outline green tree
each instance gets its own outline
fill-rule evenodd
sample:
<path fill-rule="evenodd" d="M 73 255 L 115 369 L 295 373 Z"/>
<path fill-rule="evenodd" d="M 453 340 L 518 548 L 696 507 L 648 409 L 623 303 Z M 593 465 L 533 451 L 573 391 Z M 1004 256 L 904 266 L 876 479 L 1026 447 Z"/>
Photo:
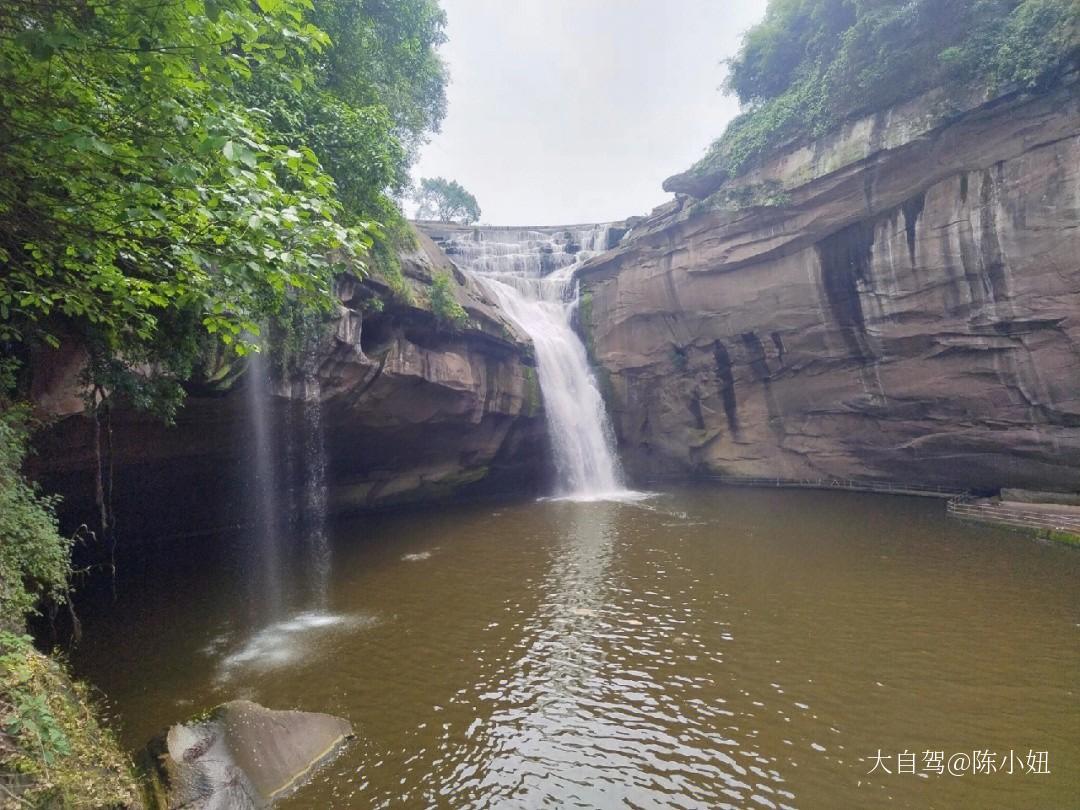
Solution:
<path fill-rule="evenodd" d="M 322 0 L 307 15 L 330 38 L 329 44 L 310 57 L 313 86 L 298 85 L 277 61 L 264 63 L 255 70 L 254 80 L 239 87 L 248 105 L 269 111 L 272 127 L 283 141 L 295 147 L 309 146 L 336 183 L 336 192 L 348 221 L 375 219 L 393 229 L 401 216 L 393 199 L 402 196 L 409 183 L 409 169 L 427 132 L 436 131 L 445 113 L 445 69 L 435 50 L 445 39 L 445 16 L 433 0 Z"/>
<path fill-rule="evenodd" d="M 235 90 L 269 62 L 300 91 L 315 81 L 305 62 L 327 46 L 328 36 L 303 19 L 310 0 L 163 0 L 150 9 L 140 0 L 89 0 L 72 4 L 35 0 L 11 0 L 0 12 L 0 325 L 0 339 L 24 345 L 53 338 L 56 327 L 78 334 L 105 369 L 148 367 L 179 380 L 189 371 L 199 333 L 215 335 L 226 344 L 244 343 L 287 298 L 313 306 L 328 306 L 334 273 L 370 245 L 370 226 L 343 227 L 334 183 L 309 146 L 280 142 L 263 111 L 242 105 Z"/>
<path fill-rule="evenodd" d="M 417 217 L 424 219 L 436 219 L 443 222 L 459 222 L 463 224 L 470 224 L 480 219 L 481 211 L 476 198 L 457 182 L 440 177 L 434 178 L 422 178 L 419 189 L 414 196 L 417 203 Z"/>
<path fill-rule="evenodd" d="M 435 49 L 446 40 L 446 16 L 435 0 L 322 0 L 314 6 L 311 21 L 331 36 L 332 44 L 322 54 L 315 71 L 320 86 L 357 107 L 380 105 L 386 110 L 392 123 L 392 132 L 402 146 L 402 158 L 396 166 L 396 187 L 402 191 L 408 183 L 407 172 L 427 134 L 437 132 L 446 112 L 446 69 Z"/>

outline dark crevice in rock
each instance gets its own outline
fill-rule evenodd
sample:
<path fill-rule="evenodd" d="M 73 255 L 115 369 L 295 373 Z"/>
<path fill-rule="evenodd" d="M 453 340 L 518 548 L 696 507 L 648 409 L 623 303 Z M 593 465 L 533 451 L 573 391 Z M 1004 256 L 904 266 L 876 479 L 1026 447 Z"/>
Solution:
<path fill-rule="evenodd" d="M 859 284 L 867 282 L 871 276 L 871 263 L 874 241 L 874 223 L 859 221 L 823 239 L 815 245 L 821 269 L 821 278 L 827 304 L 849 350 L 855 358 L 864 362 L 874 357 L 867 338 L 865 319 L 860 298 Z"/>
<path fill-rule="evenodd" d="M 360 348 L 367 355 L 375 354 L 390 343 L 393 339 L 393 330 L 391 318 L 383 316 L 370 316 L 363 319 L 360 337 Z"/>
<path fill-rule="evenodd" d="M 694 420 L 695 426 L 700 430 L 704 430 L 706 426 L 702 410 L 701 401 L 701 396 L 700 391 L 695 391 L 688 403 L 688 408 Z"/>
<path fill-rule="evenodd" d="M 740 337 L 746 349 L 751 369 L 757 380 L 770 380 L 771 374 L 762 342 L 753 331 L 741 333 Z"/>
<path fill-rule="evenodd" d="M 688 348 L 684 346 L 677 345 L 672 347 L 671 354 L 672 363 L 679 372 L 685 372 L 688 368 L 689 363 Z"/>
<path fill-rule="evenodd" d="M 730 356 L 722 341 L 718 340 L 714 343 L 713 350 L 719 385 L 719 391 L 729 428 L 734 435 L 738 431 L 737 405 L 735 391 L 735 386 Z"/>
<path fill-rule="evenodd" d="M 863 192 L 865 200 L 866 211 L 868 214 L 873 213 L 874 183 L 874 173 L 868 168 L 863 175 Z"/>
<path fill-rule="evenodd" d="M 630 231 L 630 227 L 629 223 L 625 223 L 610 227 L 607 232 L 606 239 L 605 249 L 610 250 L 616 247 L 624 236 Z"/>
<path fill-rule="evenodd" d="M 781 334 L 777 331 L 771 331 L 771 339 L 778 353 L 779 362 L 782 366 L 784 362 L 785 346 Z"/>
<path fill-rule="evenodd" d="M 904 218 L 909 256 L 912 266 L 915 266 L 916 228 L 918 220 L 923 211 L 925 204 L 925 191 L 902 203 L 901 208 Z"/>

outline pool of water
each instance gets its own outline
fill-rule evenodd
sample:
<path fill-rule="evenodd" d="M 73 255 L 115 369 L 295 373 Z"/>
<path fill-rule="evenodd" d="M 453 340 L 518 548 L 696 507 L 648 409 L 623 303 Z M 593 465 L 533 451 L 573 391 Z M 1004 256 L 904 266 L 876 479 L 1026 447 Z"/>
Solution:
<path fill-rule="evenodd" d="M 224 700 L 243 697 L 274 707 L 334 712 L 352 720 L 357 741 L 283 807 L 819 807 L 1061 808 L 1077 806 L 1080 778 L 1080 551 L 1005 531 L 951 522 L 939 501 L 848 493 L 733 489 L 684 489 L 626 503 L 547 501 L 425 509 L 332 525 L 333 566 L 325 594 L 312 592 L 300 557 L 274 609 L 259 591 L 250 556 L 227 537 L 175 542 L 122 565 L 115 596 L 87 593 L 81 603 L 85 639 L 73 657 L 77 671 L 101 688 L 119 719 L 124 740 L 134 749 L 167 725 Z M 992 751 L 996 773 L 936 774 L 929 750 L 961 770 L 957 756 Z"/>

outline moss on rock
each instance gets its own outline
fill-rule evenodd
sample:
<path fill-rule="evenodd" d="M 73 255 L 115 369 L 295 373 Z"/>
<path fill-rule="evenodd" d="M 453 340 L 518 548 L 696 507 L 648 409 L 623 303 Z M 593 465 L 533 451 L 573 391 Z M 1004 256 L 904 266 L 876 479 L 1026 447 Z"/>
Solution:
<path fill-rule="evenodd" d="M 3 632 L 0 639 L 0 808 L 26 807 L 83 809 L 98 808 L 143 808 L 143 803 L 132 762 L 120 747 L 112 733 L 99 722 L 100 711 L 92 702 L 87 686 L 72 679 L 63 663 L 36 650 L 28 637 Z"/>
<path fill-rule="evenodd" d="M 1080 534 L 1058 530 L 1042 530 L 1037 534 L 1041 538 L 1064 544 L 1080 547 Z"/>
<path fill-rule="evenodd" d="M 530 417 L 536 416 L 540 411 L 542 407 L 542 396 L 536 371 L 533 367 L 525 366 L 523 370 L 525 380 L 524 393 L 524 404 L 523 411 L 525 416 Z"/>

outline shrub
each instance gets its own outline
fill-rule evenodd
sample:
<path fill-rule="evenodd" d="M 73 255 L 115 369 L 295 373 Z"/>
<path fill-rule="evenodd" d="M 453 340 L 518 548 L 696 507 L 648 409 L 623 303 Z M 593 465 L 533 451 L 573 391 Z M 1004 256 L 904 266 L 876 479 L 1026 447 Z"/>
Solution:
<path fill-rule="evenodd" d="M 432 310 L 438 322 L 454 328 L 462 328 L 468 324 L 468 317 L 463 307 L 457 302 L 452 289 L 452 281 L 448 272 L 436 272 L 433 276 L 431 292 L 431 300 Z"/>
<path fill-rule="evenodd" d="M 36 651 L 28 636 L 0 631 L 0 784 L 5 785 L 5 799 L 16 797 L 17 803 L 0 803 L 4 806 L 85 809 L 109 807 L 139 807 L 139 792 L 130 761 L 110 732 L 98 723 L 86 687 L 71 680 L 62 664 Z"/>
<path fill-rule="evenodd" d="M 26 617 L 34 612 L 40 599 L 47 598 L 63 601 L 69 576 L 71 543 L 59 533 L 55 510 L 56 499 L 39 493 L 35 486 L 24 477 L 21 467 L 27 448 L 28 435 L 24 408 L 9 407 L 0 412 L 0 629 L 21 630 Z"/>

